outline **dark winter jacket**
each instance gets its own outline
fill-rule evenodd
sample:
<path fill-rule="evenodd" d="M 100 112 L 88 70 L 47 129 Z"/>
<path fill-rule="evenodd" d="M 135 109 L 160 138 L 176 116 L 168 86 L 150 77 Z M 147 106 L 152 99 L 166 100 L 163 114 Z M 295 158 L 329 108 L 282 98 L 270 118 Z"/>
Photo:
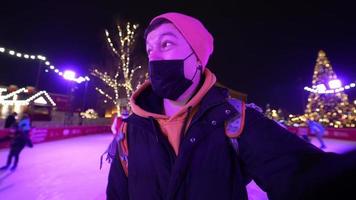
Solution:
<path fill-rule="evenodd" d="M 16 122 L 16 119 L 14 115 L 12 114 L 8 116 L 5 120 L 4 128 L 9 128 L 13 127 Z"/>
<path fill-rule="evenodd" d="M 183 200 L 234 199 L 238 200 L 247 198 L 245 186 L 250 177 L 267 193 L 270 199 L 317 199 L 322 195 L 337 193 L 340 187 L 335 187 L 342 177 L 352 181 L 351 176 L 355 177 L 356 161 L 354 155 L 343 155 L 347 158 L 334 154 L 325 153 L 286 130 L 273 121 L 268 119 L 261 113 L 252 108 L 247 107 L 245 113 L 245 125 L 242 133 L 238 140 L 239 147 L 238 152 L 234 151 L 229 138 L 225 133 L 225 123 L 241 114 L 227 100 L 227 91 L 217 87 L 212 87 L 203 99 L 186 132 L 181 140 L 177 157 L 166 138 L 161 133 L 156 121 L 152 118 L 143 118 L 133 113 L 127 120 L 127 136 L 129 152 L 128 177 L 125 174 L 117 154 L 113 160 L 110 170 L 107 189 L 107 199 L 156 200 L 171 200 L 176 199 Z M 162 106 L 162 100 L 153 93 L 150 87 L 136 101 L 142 108 L 160 114 Z"/>

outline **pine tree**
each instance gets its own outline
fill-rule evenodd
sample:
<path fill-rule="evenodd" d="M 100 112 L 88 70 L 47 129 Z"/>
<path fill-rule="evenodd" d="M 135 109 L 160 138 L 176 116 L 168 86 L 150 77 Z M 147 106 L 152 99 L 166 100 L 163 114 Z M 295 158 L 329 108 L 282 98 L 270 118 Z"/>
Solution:
<path fill-rule="evenodd" d="M 306 107 L 304 117 L 307 119 L 316 120 L 327 126 L 338 128 L 347 127 L 355 127 L 356 119 L 355 105 L 349 103 L 347 94 L 345 94 L 344 90 L 341 84 L 340 80 L 337 79 L 337 76 L 332 67 L 324 51 L 320 50 L 317 58 L 313 76 L 312 85 L 312 89 L 310 94 L 308 98 L 308 103 Z"/>

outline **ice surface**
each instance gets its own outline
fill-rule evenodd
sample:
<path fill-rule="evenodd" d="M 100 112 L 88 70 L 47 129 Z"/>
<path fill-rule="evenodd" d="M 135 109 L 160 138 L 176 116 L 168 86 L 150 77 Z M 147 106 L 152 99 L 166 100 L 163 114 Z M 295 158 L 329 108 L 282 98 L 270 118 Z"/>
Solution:
<path fill-rule="evenodd" d="M 0 171 L 0 200 L 16 200 L 20 199 L 33 200 L 94 200 L 105 199 L 105 190 L 107 182 L 107 177 L 109 169 L 109 164 L 104 161 L 102 170 L 99 170 L 99 160 L 100 156 L 110 142 L 112 138 L 111 134 L 102 134 L 86 136 L 38 144 L 35 144 L 34 148 L 25 148 L 21 154 L 17 170 L 12 173 L 10 170 Z M 324 139 L 327 147 L 324 151 L 343 152 L 356 148 L 356 142 L 328 139 Z M 253 200 L 260 200 L 267 199 L 266 194 L 257 187 L 254 181 L 248 185 L 249 197 Z M 0 166 L 4 165 L 8 153 L 8 149 L 0 149 Z M 312 137 L 312 143 L 319 146 L 318 141 Z"/>

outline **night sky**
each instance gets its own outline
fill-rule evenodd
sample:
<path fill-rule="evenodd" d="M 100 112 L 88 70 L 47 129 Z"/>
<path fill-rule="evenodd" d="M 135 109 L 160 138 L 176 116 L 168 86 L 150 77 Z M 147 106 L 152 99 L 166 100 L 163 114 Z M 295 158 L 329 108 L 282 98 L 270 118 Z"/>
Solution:
<path fill-rule="evenodd" d="M 177 1 L 173 3 L 169 1 L 99 1 L 91 3 L 87 1 L 27 1 L 23 3 L 6 4 L 2 2 L 0 6 L 0 46 L 20 51 L 37 54 L 43 54 L 57 67 L 63 70 L 68 69 L 76 69 L 80 75 L 87 75 L 91 67 L 102 65 L 109 52 L 105 40 L 104 29 L 113 30 L 117 21 L 131 21 L 141 24 L 141 34 L 151 18 L 164 12 L 173 11 L 182 12 L 200 19 L 214 36 L 215 44 L 214 53 L 209 62 L 208 67 L 216 74 L 219 81 L 229 87 L 248 94 L 248 100 L 264 107 L 268 102 L 274 107 L 283 108 L 292 113 L 302 113 L 307 99 L 308 93 L 302 90 L 304 86 L 311 86 L 312 75 L 318 51 L 322 48 L 326 53 L 338 77 L 346 84 L 356 79 L 356 16 L 353 5 L 337 1 L 333 3 L 317 2 L 286 1 L 277 3 L 272 3 L 265 1 L 252 1 L 248 3 L 244 1 L 217 1 L 213 3 L 204 0 L 200 3 Z M 20 86 L 34 85 L 38 68 L 38 62 L 15 58 L 0 53 L 0 85 L 16 84 Z M 40 88 L 53 92 L 65 93 L 67 88 L 66 83 L 55 73 L 41 73 Z M 93 85 L 89 85 L 90 102 L 94 102 L 97 96 L 93 90 Z M 142 36 L 138 40 L 138 53 L 144 53 Z M 355 89 L 347 93 L 352 101 L 355 97 Z M 79 85 L 79 92 L 83 87 Z"/>

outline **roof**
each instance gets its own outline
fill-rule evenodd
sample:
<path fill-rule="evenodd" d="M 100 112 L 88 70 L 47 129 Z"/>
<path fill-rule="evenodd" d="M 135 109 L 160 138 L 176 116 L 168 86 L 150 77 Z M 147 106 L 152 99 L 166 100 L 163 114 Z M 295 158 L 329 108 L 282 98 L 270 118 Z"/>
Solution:
<path fill-rule="evenodd" d="M 29 93 L 29 91 L 25 88 L 21 88 L 15 91 L 8 93 L 4 93 L 5 89 L 4 88 L 0 88 L 0 104 L 2 104 L 15 101 L 27 104 L 43 105 L 56 106 L 55 102 L 53 100 L 50 96 L 46 91 L 40 91 L 36 93 Z"/>

